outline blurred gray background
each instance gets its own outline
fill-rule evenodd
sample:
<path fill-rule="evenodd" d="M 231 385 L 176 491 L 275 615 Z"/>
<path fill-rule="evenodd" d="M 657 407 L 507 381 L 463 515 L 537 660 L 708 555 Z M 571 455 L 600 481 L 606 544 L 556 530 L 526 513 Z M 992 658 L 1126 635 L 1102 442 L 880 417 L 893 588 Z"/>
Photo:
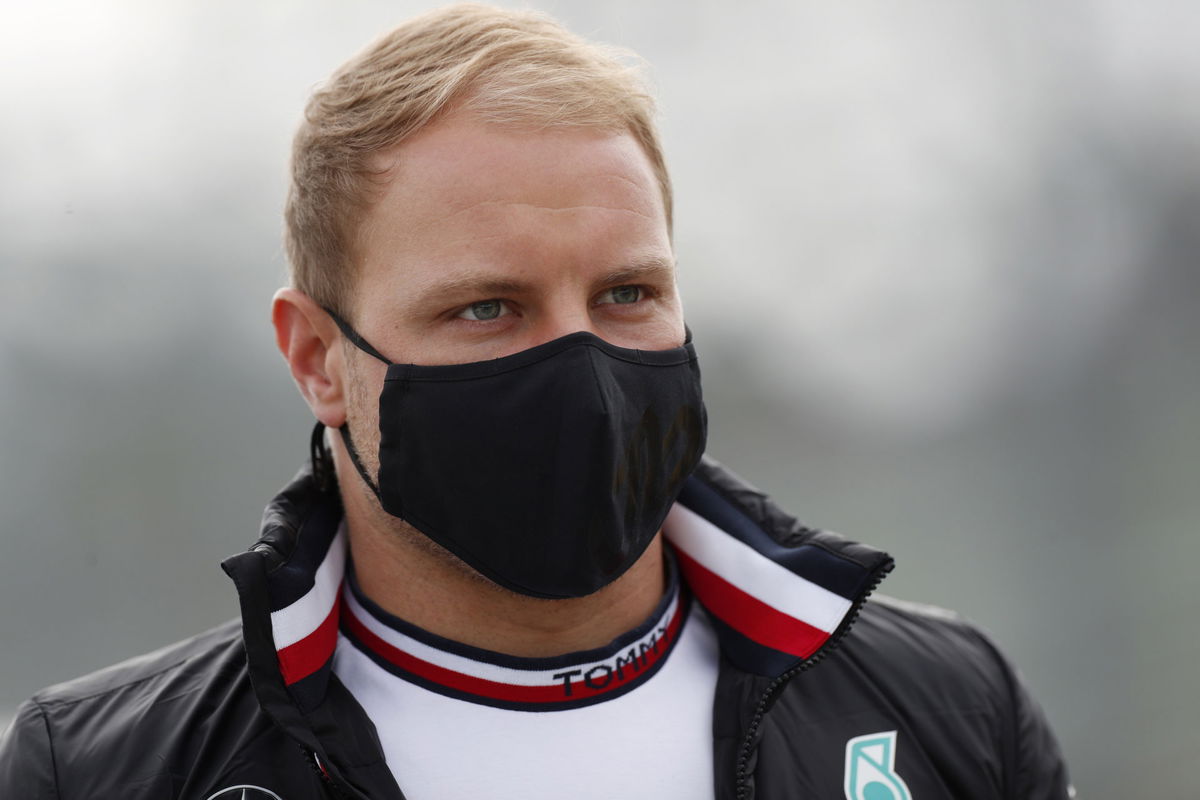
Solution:
<path fill-rule="evenodd" d="M 711 453 L 779 498 L 805 520 L 891 550 L 899 563 L 886 592 L 956 608 L 988 628 L 1018 662 L 1060 734 L 1082 797 L 1196 797 L 1197 717 L 1200 398 L 1196 345 L 1200 327 L 1200 4 L 1153 0 L 857 3 L 549 0 L 539 5 L 584 35 L 632 47 L 651 63 L 678 200 L 676 240 L 687 312 L 702 358 L 712 421 Z M 0 720 L 35 689 L 171 641 L 236 615 L 235 596 L 217 561 L 253 542 L 262 506 L 304 459 L 311 420 L 272 344 L 267 301 L 285 276 L 279 236 L 289 140 L 309 89 L 376 34 L 430 4 L 405 2 L 181 2 L 55 0 L 4 4 L 0 55 Z"/>

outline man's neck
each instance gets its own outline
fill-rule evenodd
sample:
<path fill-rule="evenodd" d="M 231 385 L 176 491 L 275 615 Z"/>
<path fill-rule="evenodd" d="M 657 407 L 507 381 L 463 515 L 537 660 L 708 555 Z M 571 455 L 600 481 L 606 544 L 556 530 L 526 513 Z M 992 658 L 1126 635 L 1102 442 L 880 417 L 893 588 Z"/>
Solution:
<path fill-rule="evenodd" d="M 657 536 L 641 557 L 614 583 L 586 597 L 554 600 L 529 597 L 506 590 L 483 577 L 410 526 L 400 523 L 369 503 L 356 486 L 343 494 L 351 556 L 360 589 L 385 611 L 438 636 L 483 649 L 521 657 L 545 657 L 600 647 L 648 619 L 665 591 L 662 535 Z"/>

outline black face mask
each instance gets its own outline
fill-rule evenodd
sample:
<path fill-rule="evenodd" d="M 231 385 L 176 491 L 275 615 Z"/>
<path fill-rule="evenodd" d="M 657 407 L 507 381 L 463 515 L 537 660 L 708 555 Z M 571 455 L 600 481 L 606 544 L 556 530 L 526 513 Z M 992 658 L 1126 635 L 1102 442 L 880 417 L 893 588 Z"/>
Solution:
<path fill-rule="evenodd" d="M 346 425 L 339 429 L 357 470 L 388 513 L 403 519 L 494 582 L 523 595 L 553 598 L 579 597 L 593 593 L 618 578 L 636 561 L 657 534 L 684 481 L 698 464 L 705 447 L 707 423 L 696 356 L 689 337 L 682 347 L 657 352 L 618 348 L 587 332 L 574 333 L 504 358 L 458 365 L 424 366 L 391 363 L 339 317 L 329 312 L 352 344 L 388 365 L 379 405 L 380 440 L 378 481 L 367 474 L 354 448 Z"/>

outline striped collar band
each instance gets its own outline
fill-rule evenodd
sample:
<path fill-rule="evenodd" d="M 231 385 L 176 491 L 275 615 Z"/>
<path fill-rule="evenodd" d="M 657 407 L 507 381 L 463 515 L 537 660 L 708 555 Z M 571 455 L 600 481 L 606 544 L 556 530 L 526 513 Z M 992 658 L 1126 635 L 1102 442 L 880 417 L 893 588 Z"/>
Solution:
<path fill-rule="evenodd" d="M 663 665 L 678 639 L 689 608 L 687 593 L 681 592 L 676 570 L 672 564 L 668 589 L 652 615 L 641 625 L 602 648 L 551 658 L 520 658 L 477 649 L 438 637 L 388 614 L 363 595 L 349 574 L 342 593 L 341 630 L 350 642 L 384 670 L 437 693 L 475 703 L 514 710 L 553 711 L 577 708 L 616 698 L 650 679 Z"/>
<path fill-rule="evenodd" d="M 666 538 L 676 555 L 684 584 L 710 615 L 718 633 L 723 655 L 743 671 L 775 678 L 819 653 L 849 627 L 860 604 L 893 565 L 890 556 L 825 532 L 804 528 L 771 504 L 763 495 L 738 482 L 709 460 L 688 481 L 663 526 Z M 302 520 L 291 555 L 269 575 L 270 625 L 282 680 L 301 709 L 311 709 L 323 699 L 342 614 L 346 543 L 335 498 Z M 350 634 L 387 662 L 394 653 L 381 647 L 381 643 L 409 653 L 370 625 L 352 606 L 347 617 Z M 590 681 L 571 675 L 572 701 L 609 690 L 599 669 Z M 517 703 L 534 695 L 506 689 L 493 701 Z M 422 668 L 407 661 L 409 672 L 419 673 Z"/>

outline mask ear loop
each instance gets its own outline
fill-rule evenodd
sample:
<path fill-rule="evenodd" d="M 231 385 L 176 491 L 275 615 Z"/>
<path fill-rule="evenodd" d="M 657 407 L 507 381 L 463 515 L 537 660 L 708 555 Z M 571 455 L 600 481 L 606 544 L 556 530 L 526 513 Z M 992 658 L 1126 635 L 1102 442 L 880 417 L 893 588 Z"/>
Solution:
<path fill-rule="evenodd" d="M 346 338 L 359 349 L 381 361 L 390 367 L 393 363 L 368 342 L 333 310 L 327 307 L 322 307 L 335 323 Z"/>
<path fill-rule="evenodd" d="M 375 481 L 371 478 L 362 462 L 357 450 L 352 441 L 350 435 L 347 425 L 344 424 L 337 429 L 341 437 L 353 464 L 362 479 L 380 502 L 382 505 L 383 499 L 381 493 Z"/>
<path fill-rule="evenodd" d="M 333 310 L 327 307 L 322 308 L 331 318 L 345 337 L 360 350 L 390 366 L 392 362 L 383 355 L 367 341 Z M 352 463 L 364 482 L 382 504 L 382 495 L 375 480 L 369 475 L 351 438 L 347 424 L 344 423 L 337 429 L 342 439 Z M 314 448 L 317 434 L 314 431 Z M 324 428 L 322 424 L 318 422 L 318 428 Z M 325 447 L 322 439 L 321 446 Z"/>
<path fill-rule="evenodd" d="M 310 453 L 313 475 L 319 491 L 323 493 L 331 489 L 335 482 L 335 472 L 332 461 L 332 457 L 324 438 L 326 426 L 318 420 L 314 427 L 310 442 Z M 351 439 L 347 428 L 344 424 L 337 429 L 341 436 L 353 464 L 366 484 L 382 502 L 378 488 L 367 472 Z"/>

